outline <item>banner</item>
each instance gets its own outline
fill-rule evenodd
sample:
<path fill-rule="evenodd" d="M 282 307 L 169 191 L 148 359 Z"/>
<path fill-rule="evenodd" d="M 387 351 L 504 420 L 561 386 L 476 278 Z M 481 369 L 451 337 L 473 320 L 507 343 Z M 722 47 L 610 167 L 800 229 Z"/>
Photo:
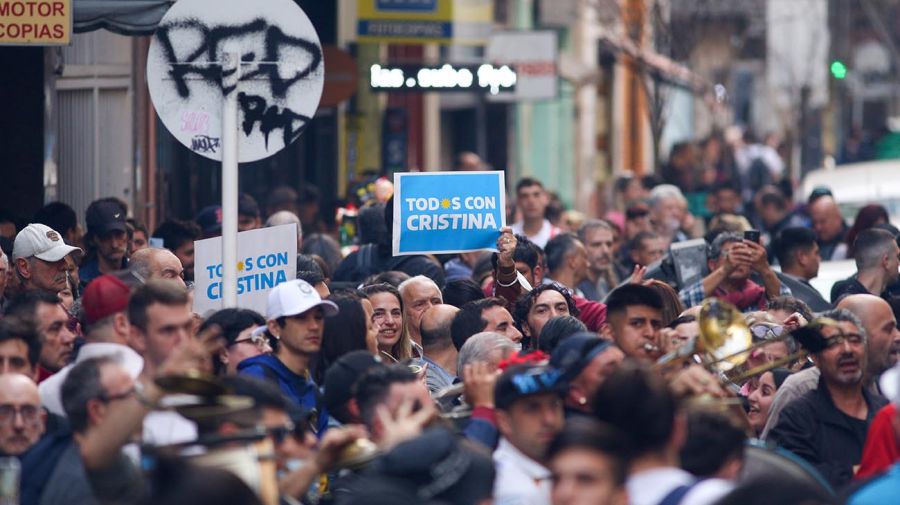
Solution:
<path fill-rule="evenodd" d="M 237 233 L 238 266 L 237 295 L 237 307 L 251 309 L 265 316 L 268 292 L 276 285 L 296 278 L 297 228 L 295 223 Z M 210 312 L 220 310 L 222 306 L 221 282 L 222 278 L 222 237 L 217 237 L 195 242 L 194 289 L 193 311 L 204 317 Z"/>
<path fill-rule="evenodd" d="M 495 248 L 500 228 L 505 226 L 506 205 L 504 171 L 487 172 L 450 172 L 394 173 L 393 256 L 404 255 L 438 253 L 454 253 Z"/>

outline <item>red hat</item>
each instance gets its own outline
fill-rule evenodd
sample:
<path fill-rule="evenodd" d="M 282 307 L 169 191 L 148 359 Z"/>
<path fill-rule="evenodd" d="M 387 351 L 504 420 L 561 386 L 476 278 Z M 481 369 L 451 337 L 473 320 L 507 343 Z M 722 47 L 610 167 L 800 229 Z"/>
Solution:
<path fill-rule="evenodd" d="M 129 301 L 130 289 L 124 282 L 114 275 L 107 274 L 98 277 L 91 281 L 85 289 L 82 299 L 82 307 L 84 322 L 89 325 L 116 313 L 126 311 Z"/>

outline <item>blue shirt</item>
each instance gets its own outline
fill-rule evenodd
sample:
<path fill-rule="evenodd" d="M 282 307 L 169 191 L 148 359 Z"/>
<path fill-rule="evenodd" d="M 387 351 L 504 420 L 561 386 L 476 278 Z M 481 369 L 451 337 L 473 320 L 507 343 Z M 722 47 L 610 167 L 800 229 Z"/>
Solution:
<path fill-rule="evenodd" d="M 242 360 L 238 365 L 238 370 L 240 374 L 246 375 L 269 381 L 276 382 L 284 395 L 296 404 L 309 411 L 315 410 L 319 416 L 316 422 L 316 433 L 323 433 L 328 427 L 328 413 L 319 398 L 318 387 L 312 379 L 306 376 L 297 374 L 290 370 L 274 355 L 264 354 Z"/>

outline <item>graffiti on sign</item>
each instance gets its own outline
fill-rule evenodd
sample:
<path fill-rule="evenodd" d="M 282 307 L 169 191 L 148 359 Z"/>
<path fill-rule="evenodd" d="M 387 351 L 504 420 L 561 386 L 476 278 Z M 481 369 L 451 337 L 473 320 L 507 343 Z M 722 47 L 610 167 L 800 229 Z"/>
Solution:
<path fill-rule="evenodd" d="M 240 162 L 247 162 L 271 156 L 298 138 L 314 114 L 321 95 L 324 78 L 323 52 L 314 28 L 303 12 L 290 0 L 261 0 L 252 3 L 252 9 L 244 0 L 182 0 L 174 5 L 162 20 L 152 41 L 148 59 L 148 83 L 154 104 L 167 128 L 186 146 L 197 153 L 216 160 L 220 160 L 221 114 L 223 99 L 235 91 L 235 85 L 227 86 L 223 83 L 222 63 L 226 51 L 238 50 L 241 61 L 241 72 L 238 87 Z M 174 115 L 178 122 L 169 120 Z"/>

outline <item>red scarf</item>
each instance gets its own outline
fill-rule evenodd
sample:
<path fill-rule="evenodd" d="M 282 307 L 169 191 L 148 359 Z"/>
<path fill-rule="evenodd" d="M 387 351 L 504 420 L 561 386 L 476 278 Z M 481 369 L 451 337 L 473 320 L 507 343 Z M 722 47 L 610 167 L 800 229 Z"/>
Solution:
<path fill-rule="evenodd" d="M 739 310 L 744 311 L 748 309 L 765 310 L 767 302 L 766 291 L 764 287 L 759 285 L 752 281 L 747 280 L 741 290 L 730 292 L 725 292 L 723 288 L 719 287 L 713 292 L 712 296 L 728 302 L 737 307 Z"/>

